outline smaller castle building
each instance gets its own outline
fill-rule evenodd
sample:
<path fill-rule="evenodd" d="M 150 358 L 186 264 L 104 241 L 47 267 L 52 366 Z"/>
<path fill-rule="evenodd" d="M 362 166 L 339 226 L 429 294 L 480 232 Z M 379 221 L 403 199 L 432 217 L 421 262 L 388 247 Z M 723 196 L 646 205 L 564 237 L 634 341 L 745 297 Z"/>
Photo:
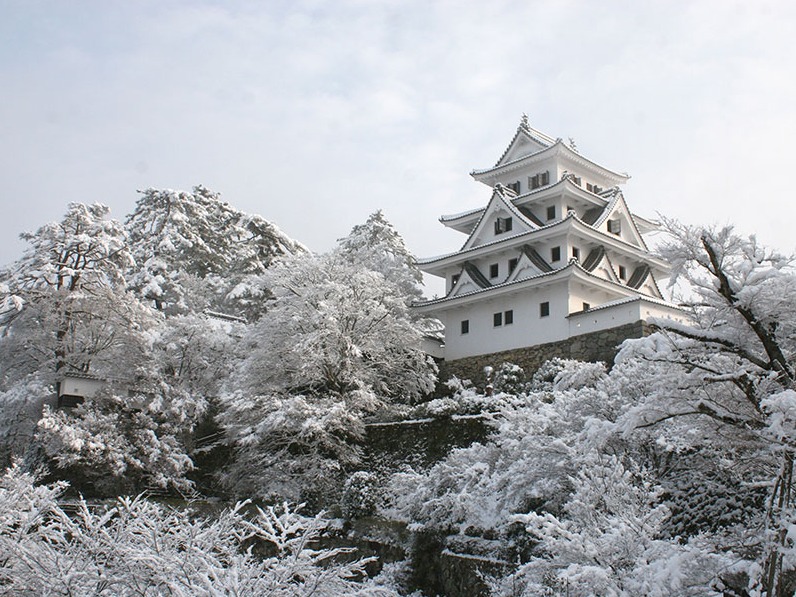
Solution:
<path fill-rule="evenodd" d="M 485 207 L 439 218 L 443 224 L 467 236 L 460 249 L 445 255 L 419 260 L 421 270 L 446 279 L 446 296 L 415 305 L 421 313 L 440 319 L 445 327 L 444 360 L 452 361 L 565 341 L 597 332 L 621 329 L 654 318 L 684 319 L 681 310 L 663 298 L 659 283 L 669 275 L 669 265 L 651 254 L 642 236 L 657 229 L 656 223 L 631 213 L 620 188 L 630 176 L 610 170 L 581 155 L 571 142 L 555 139 L 531 127 L 524 114 L 517 131 L 502 156 L 493 167 L 472 172 L 473 178 L 491 188 L 491 195 Z"/>

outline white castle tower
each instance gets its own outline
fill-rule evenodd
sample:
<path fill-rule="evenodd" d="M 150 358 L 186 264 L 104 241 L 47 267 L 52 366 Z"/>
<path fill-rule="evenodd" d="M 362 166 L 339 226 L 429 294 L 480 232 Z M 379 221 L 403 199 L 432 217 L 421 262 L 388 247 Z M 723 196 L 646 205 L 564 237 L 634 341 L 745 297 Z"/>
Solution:
<path fill-rule="evenodd" d="M 668 276 L 668 264 L 650 254 L 642 235 L 656 229 L 655 223 L 631 213 L 618 186 L 626 182 L 630 176 L 607 169 L 579 154 L 573 143 L 551 138 L 531 127 L 525 114 L 506 151 L 492 168 L 471 172 L 474 179 L 491 187 L 492 194 L 486 207 L 440 218 L 441 223 L 468 236 L 459 251 L 418 261 L 421 270 L 446 279 L 446 296 L 415 305 L 421 313 L 440 319 L 445 326 L 445 361 L 558 342 L 658 317 L 683 319 L 683 313 L 663 298 L 657 281 Z"/>

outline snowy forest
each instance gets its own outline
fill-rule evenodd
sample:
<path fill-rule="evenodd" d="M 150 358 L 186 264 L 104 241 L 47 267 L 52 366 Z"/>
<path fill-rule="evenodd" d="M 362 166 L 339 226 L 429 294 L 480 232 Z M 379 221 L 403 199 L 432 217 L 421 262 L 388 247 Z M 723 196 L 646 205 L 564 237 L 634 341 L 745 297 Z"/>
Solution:
<path fill-rule="evenodd" d="M 438 327 L 414 314 L 410 304 L 422 298 L 422 277 L 401 237 L 379 211 L 325 253 L 314 254 L 261 216 L 242 213 L 201 185 L 190 191 L 142 190 L 132 213 L 117 221 L 103 205 L 69 204 L 63 219 L 22 235 L 28 246 L 21 258 L 0 270 L 0 571 L 0 595 L 298 595 L 691 596 L 782 597 L 796 593 L 796 496 L 793 475 L 796 440 L 796 274 L 794 260 L 732 230 L 663 221 L 666 238 L 657 251 L 672 267 L 671 287 L 690 324 L 657 321 L 650 336 L 624 342 L 612 364 L 551 359 L 536 372 L 498 361 L 479 379 L 441 379 L 436 362 L 422 351 L 423 338 Z M 66 379 L 91 381 L 92 393 L 66 404 Z"/>

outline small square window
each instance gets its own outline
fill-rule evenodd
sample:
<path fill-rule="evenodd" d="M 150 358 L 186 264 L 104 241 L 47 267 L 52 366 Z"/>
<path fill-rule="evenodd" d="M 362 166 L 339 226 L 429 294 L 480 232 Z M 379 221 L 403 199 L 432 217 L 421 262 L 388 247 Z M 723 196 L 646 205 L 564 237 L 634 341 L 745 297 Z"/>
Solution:
<path fill-rule="evenodd" d="M 582 310 L 584 311 L 588 311 L 590 308 L 590 304 L 586 302 L 583 302 L 582 305 Z"/>
<path fill-rule="evenodd" d="M 494 278 L 498 277 L 499 273 L 499 264 L 492 264 L 491 263 L 489 273 L 490 271 L 490 278 Z"/>
<path fill-rule="evenodd" d="M 626 278 L 626 267 L 621 265 L 620 265 L 618 269 L 619 269 L 619 278 L 623 280 L 627 279 Z"/>
<path fill-rule="evenodd" d="M 494 225 L 495 235 L 500 234 L 506 232 L 511 231 L 513 227 L 513 221 L 511 217 L 505 218 L 496 218 Z"/>
<path fill-rule="evenodd" d="M 548 222 L 550 220 L 551 220 L 555 219 L 556 215 L 556 210 L 555 206 L 549 206 L 546 213 Z"/>
<path fill-rule="evenodd" d="M 520 181 L 516 181 L 516 182 L 508 184 L 508 188 L 512 189 L 516 194 L 520 194 L 520 192 L 521 186 Z"/>
<path fill-rule="evenodd" d="M 516 267 L 518 263 L 518 258 L 510 258 L 508 264 L 508 268 L 509 274 L 513 272 Z"/>
<path fill-rule="evenodd" d="M 503 314 L 502 312 L 498 312 L 493 315 L 493 326 L 495 327 L 499 327 L 503 325 Z"/>
<path fill-rule="evenodd" d="M 461 333 L 462 335 L 470 333 L 469 332 L 469 320 L 462 320 L 461 323 Z"/>
<path fill-rule="evenodd" d="M 579 248 L 575 247 L 572 247 L 572 257 L 576 259 L 579 259 L 580 257 L 580 252 Z"/>
<path fill-rule="evenodd" d="M 540 317 L 546 317 L 550 315 L 550 306 L 549 302 L 543 302 L 541 303 L 540 304 Z"/>
<path fill-rule="evenodd" d="M 505 325 L 508 325 L 513 324 L 513 310 L 508 310 L 504 312 L 504 321 Z"/>
<path fill-rule="evenodd" d="M 608 221 L 608 232 L 618 235 L 621 234 L 621 220 L 617 219 Z"/>
<path fill-rule="evenodd" d="M 553 247 L 551 250 L 551 261 L 556 262 L 561 260 L 561 248 L 559 247 Z"/>

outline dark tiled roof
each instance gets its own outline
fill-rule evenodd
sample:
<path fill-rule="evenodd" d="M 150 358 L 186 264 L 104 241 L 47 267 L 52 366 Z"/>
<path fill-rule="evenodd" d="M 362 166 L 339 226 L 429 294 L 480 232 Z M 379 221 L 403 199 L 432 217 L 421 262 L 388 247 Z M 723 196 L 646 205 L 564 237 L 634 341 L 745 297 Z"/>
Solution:
<path fill-rule="evenodd" d="M 647 263 L 639 266 L 635 269 L 628 282 L 627 285 L 632 288 L 636 289 L 640 288 L 650 273 L 650 269 Z"/>
<path fill-rule="evenodd" d="M 491 286 L 491 284 L 483 274 L 479 271 L 477 267 L 470 262 L 466 261 L 463 266 L 463 268 L 475 283 L 482 288 L 486 288 Z"/>
<path fill-rule="evenodd" d="M 538 218 L 525 206 L 516 206 L 517 208 L 525 217 L 538 226 L 544 226 L 545 224 Z"/>
<path fill-rule="evenodd" d="M 590 209 L 586 211 L 582 217 L 582 221 L 587 224 L 592 225 L 598 220 L 600 216 L 603 212 L 605 208 L 601 207 L 596 207 Z"/>
<path fill-rule="evenodd" d="M 582 266 L 585 270 L 590 272 L 594 270 L 603 258 L 605 254 L 605 248 L 601 245 L 592 250 L 584 261 Z"/>
<path fill-rule="evenodd" d="M 533 247 L 527 244 L 522 246 L 522 251 L 537 268 L 542 272 L 549 272 L 553 271 L 553 267 L 545 261 Z"/>

